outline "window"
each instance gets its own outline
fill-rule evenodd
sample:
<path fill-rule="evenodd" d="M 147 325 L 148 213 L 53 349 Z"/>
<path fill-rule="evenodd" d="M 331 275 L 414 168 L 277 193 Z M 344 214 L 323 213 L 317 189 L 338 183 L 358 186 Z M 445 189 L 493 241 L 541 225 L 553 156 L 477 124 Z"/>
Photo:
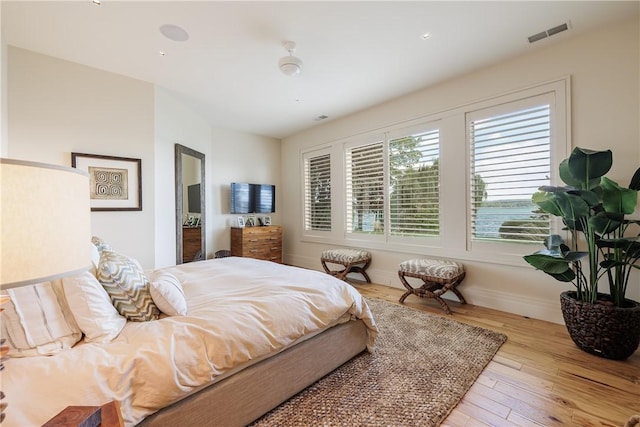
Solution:
<path fill-rule="evenodd" d="M 551 169 L 551 106 L 548 97 L 543 95 L 525 100 L 470 113 L 467 122 L 470 138 L 471 167 L 470 179 L 471 239 L 476 240 L 508 242 L 532 242 L 539 243 L 550 231 L 550 220 L 548 214 L 542 214 L 531 200 L 531 196 L 541 185 L 550 185 Z"/>
<path fill-rule="evenodd" d="M 322 147 L 310 147 L 301 151 L 301 166 L 304 170 L 304 211 L 302 241 L 456 259 L 493 262 L 509 265 L 522 266 L 522 255 L 531 253 L 531 244 L 541 245 L 547 234 L 564 234 L 562 221 L 541 212 L 530 200 L 542 185 L 562 185 L 557 168 L 570 150 L 570 78 L 566 77 L 511 91 L 381 127 L 376 126 L 327 143 Z"/>
<path fill-rule="evenodd" d="M 347 233 L 384 234 L 385 175 L 384 177 L 384 146 L 382 141 L 370 144 L 347 148 L 346 155 L 346 203 Z"/>
<path fill-rule="evenodd" d="M 315 156 L 305 157 L 304 162 L 305 185 L 304 186 L 305 197 L 304 212 L 304 218 L 305 230 L 310 230 L 331 231 L 331 158 L 329 153 Z"/>
<path fill-rule="evenodd" d="M 390 184 L 390 234 L 397 236 L 438 236 L 440 227 L 439 210 L 439 130 L 430 131 L 394 139 L 389 142 Z"/>
<path fill-rule="evenodd" d="M 384 240 L 391 238 L 409 238 L 431 236 L 438 236 L 440 228 L 439 205 L 439 129 L 429 129 L 422 125 L 412 131 L 408 129 L 394 131 L 392 138 L 386 137 L 381 141 L 348 145 L 345 151 L 346 167 L 346 201 L 347 233 L 363 235 L 375 235 Z"/>

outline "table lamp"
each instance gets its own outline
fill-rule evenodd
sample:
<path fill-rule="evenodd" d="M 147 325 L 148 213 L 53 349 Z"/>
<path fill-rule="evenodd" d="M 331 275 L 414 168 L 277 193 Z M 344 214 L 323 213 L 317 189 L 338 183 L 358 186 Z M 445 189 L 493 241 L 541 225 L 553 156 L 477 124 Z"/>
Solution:
<path fill-rule="evenodd" d="M 91 234 L 90 223 L 89 184 L 88 174 L 80 170 L 61 166 L 2 158 L 0 158 L 0 290 L 14 288 L 49 281 L 88 270 L 91 264 L 90 245 Z M 4 418 L 5 402 L 0 402 L 1 413 L 0 418 Z M 6 355 L 7 349 L 2 342 L 2 355 Z M 0 303 L 8 298 L 2 296 Z M 0 391 L 0 399 L 5 395 Z"/>

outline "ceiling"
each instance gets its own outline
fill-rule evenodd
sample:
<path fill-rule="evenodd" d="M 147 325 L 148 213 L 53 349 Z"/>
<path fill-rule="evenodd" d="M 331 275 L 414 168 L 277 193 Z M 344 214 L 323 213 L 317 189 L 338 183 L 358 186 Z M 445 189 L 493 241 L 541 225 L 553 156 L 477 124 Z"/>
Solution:
<path fill-rule="evenodd" d="M 638 15 L 640 2 L 634 1 L 435 2 L 430 1 L 322 2 L 164 1 L 126 1 L 104 0 L 98 6 L 90 0 L 63 1 L 2 1 L 2 34 L 7 44 L 76 62 L 153 83 L 168 89 L 216 127 L 281 138 L 318 124 L 317 116 L 326 115 L 326 122 L 508 58 L 550 45 L 607 24 Z M 305 61 L 301 76 L 284 76 L 277 67 L 278 59 L 287 54 L 281 43 L 288 39 L 297 42 L 296 56 Z M 158 28 L 164 24 L 179 25 L 190 35 L 187 41 L 172 41 L 161 34 Z M 530 44 L 527 37 L 567 22 L 569 30 Z"/>

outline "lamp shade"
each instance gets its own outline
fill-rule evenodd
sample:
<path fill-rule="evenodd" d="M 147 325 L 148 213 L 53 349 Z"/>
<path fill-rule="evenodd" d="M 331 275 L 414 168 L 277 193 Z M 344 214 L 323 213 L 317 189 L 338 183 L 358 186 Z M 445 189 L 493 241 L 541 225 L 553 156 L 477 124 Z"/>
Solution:
<path fill-rule="evenodd" d="M 89 179 L 86 173 L 77 169 L 54 165 L 8 159 L 0 159 L 0 192 L 1 196 L 0 213 L 1 232 L 0 247 L 0 288 L 5 289 L 52 280 L 57 278 L 87 270 L 91 264 L 90 245 L 91 234 L 90 221 Z"/>

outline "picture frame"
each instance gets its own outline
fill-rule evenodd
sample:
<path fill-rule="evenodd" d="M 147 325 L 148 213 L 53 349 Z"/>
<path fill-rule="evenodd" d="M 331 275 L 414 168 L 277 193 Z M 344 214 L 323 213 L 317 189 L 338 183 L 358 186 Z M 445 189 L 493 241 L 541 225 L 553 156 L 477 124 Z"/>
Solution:
<path fill-rule="evenodd" d="M 193 215 L 189 215 L 191 216 L 188 216 L 183 225 L 184 226 L 191 227 L 195 227 L 196 225 L 196 217 L 193 216 Z"/>
<path fill-rule="evenodd" d="M 91 211 L 142 211 L 141 159 L 90 154 L 71 152 L 71 166 L 89 173 L 90 187 L 89 191 Z"/>
<path fill-rule="evenodd" d="M 241 216 L 237 217 L 237 223 L 238 227 L 243 228 L 245 227 L 245 218 Z"/>
<path fill-rule="evenodd" d="M 257 225 L 256 217 L 254 216 L 248 216 L 246 220 L 246 226 L 249 227 L 253 227 Z"/>
<path fill-rule="evenodd" d="M 271 217 L 269 216 L 265 216 L 261 218 L 261 222 L 263 226 L 267 226 L 271 225 Z"/>

